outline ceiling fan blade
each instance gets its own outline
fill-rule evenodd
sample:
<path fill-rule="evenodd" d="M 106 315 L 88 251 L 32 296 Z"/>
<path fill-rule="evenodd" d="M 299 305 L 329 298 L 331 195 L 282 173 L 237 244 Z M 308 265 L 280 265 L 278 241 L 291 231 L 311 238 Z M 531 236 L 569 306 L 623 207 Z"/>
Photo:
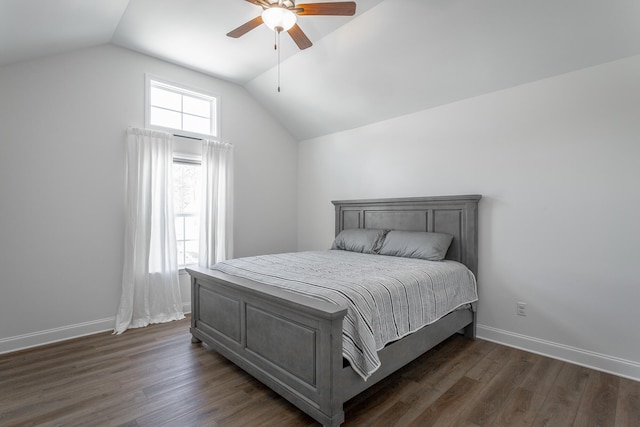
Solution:
<path fill-rule="evenodd" d="M 251 30 L 257 27 L 263 23 L 262 17 L 258 16 L 235 29 L 228 33 L 227 32 L 227 36 L 237 38 L 245 34 Z"/>
<path fill-rule="evenodd" d="M 300 28 L 296 23 L 287 31 L 293 40 L 299 48 L 299 49 L 303 50 L 312 46 L 312 43 L 306 35 Z"/>
<path fill-rule="evenodd" d="M 271 6 L 271 5 L 272 4 L 265 0 L 244 0 L 246 1 L 253 4 L 260 6 L 266 7 L 267 8 Z"/>
<path fill-rule="evenodd" d="M 296 9 L 304 9 L 296 14 L 300 15 L 323 15 L 346 16 L 354 16 L 356 9 L 356 2 L 331 2 L 329 3 L 323 3 L 301 4 L 296 5 Z"/>

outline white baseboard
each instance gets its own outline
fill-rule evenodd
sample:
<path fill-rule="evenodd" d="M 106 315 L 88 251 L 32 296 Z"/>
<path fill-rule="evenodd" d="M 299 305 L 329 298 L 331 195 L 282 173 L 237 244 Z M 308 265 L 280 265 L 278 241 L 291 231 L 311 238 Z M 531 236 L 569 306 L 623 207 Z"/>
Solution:
<path fill-rule="evenodd" d="M 640 382 L 640 363 L 565 345 L 503 330 L 483 325 L 477 325 L 477 337 L 483 339 L 560 360 L 634 380 Z"/>
<path fill-rule="evenodd" d="M 191 307 L 191 302 L 183 302 L 183 312 L 186 314 L 191 313 L 192 305 Z"/>
<path fill-rule="evenodd" d="M 40 331 L 28 334 L 4 338 L 0 338 L 0 354 L 8 353 L 21 350 L 76 338 L 84 336 L 113 330 L 115 323 L 115 316 L 110 318 L 102 319 Z M 186 314 L 191 312 L 191 301 L 183 303 L 183 312 Z"/>
<path fill-rule="evenodd" d="M 638 381 L 640 381 L 640 363 L 569 346 L 507 331 L 483 325 L 477 325 L 477 337 L 479 338 L 579 365 Z M 22 335 L 0 339 L 0 354 L 11 352 L 112 330 L 116 319 L 112 317 Z M 191 303 L 183 303 L 183 310 L 186 314 L 191 312 Z"/>
<path fill-rule="evenodd" d="M 115 317 L 102 319 L 71 325 L 36 332 L 17 336 L 0 339 L 0 354 L 12 352 L 25 349 L 71 339 L 102 332 L 113 330 L 115 322 Z"/>

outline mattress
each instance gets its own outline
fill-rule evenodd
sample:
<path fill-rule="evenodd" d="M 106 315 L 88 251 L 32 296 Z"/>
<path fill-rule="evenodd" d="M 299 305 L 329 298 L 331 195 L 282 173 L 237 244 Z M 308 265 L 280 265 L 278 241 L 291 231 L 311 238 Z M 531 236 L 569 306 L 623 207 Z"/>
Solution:
<path fill-rule="evenodd" d="M 343 326 L 343 355 L 350 363 L 353 369 L 365 380 L 381 366 L 377 352 L 386 345 L 438 320 L 452 311 L 467 304 L 477 301 L 477 289 L 474 275 L 465 265 L 454 261 L 435 261 L 367 254 L 338 250 L 326 250 L 277 254 L 233 259 L 217 263 L 213 269 L 235 276 L 249 279 L 321 300 L 348 307 Z"/>

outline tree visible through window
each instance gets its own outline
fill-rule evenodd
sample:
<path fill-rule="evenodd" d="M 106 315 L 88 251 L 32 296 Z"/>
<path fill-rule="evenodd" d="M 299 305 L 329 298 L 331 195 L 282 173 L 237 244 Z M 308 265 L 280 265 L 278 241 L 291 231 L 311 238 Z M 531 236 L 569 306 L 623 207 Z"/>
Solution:
<path fill-rule="evenodd" d="M 175 159 L 173 167 L 174 211 L 178 261 L 179 268 L 183 268 L 186 266 L 193 265 L 198 263 L 199 248 L 199 206 L 201 171 L 201 165 L 197 162 Z"/>

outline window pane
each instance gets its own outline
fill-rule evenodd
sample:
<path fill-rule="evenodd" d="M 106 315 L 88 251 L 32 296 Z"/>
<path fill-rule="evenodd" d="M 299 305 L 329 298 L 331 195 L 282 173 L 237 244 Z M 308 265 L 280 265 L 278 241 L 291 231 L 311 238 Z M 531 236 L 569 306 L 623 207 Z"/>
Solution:
<path fill-rule="evenodd" d="M 151 107 L 151 111 L 150 124 L 155 125 L 177 129 L 181 129 L 181 114 L 177 112 L 167 110 L 156 107 Z"/>
<path fill-rule="evenodd" d="M 173 213 L 176 215 L 181 214 L 184 210 L 185 203 L 184 198 L 184 191 L 182 183 L 182 178 L 183 172 L 182 165 L 178 165 L 174 163 L 173 168 Z"/>
<path fill-rule="evenodd" d="M 185 240 L 197 240 L 199 235 L 199 217 L 196 216 L 184 217 L 185 223 Z"/>
<path fill-rule="evenodd" d="M 193 116 L 185 114 L 183 117 L 183 130 L 204 134 L 212 134 L 211 129 L 211 123 L 210 119 L 200 118 L 202 117 Z"/>
<path fill-rule="evenodd" d="M 183 98 L 183 112 L 186 113 L 203 117 L 207 118 L 211 118 L 211 101 L 209 101 L 197 98 L 191 97 L 185 95 Z"/>
<path fill-rule="evenodd" d="M 217 136 L 218 130 L 217 115 L 218 101 L 216 97 L 175 86 L 165 82 L 148 80 L 149 106 L 149 115 L 146 119 L 146 123 L 153 128 L 159 126 L 166 128 L 176 129 L 180 135 L 197 137 L 201 135 Z"/>
<path fill-rule="evenodd" d="M 185 205 L 183 194 L 184 193 L 183 186 L 183 181 L 184 169 L 182 164 L 178 164 L 174 163 L 173 168 L 173 188 L 174 214 L 181 214 L 184 210 L 184 203 Z"/>
<path fill-rule="evenodd" d="M 183 211 L 186 213 L 197 213 L 199 209 L 198 204 L 200 171 L 201 169 L 199 165 L 183 165 L 182 192 L 183 202 L 184 200 Z"/>
<path fill-rule="evenodd" d="M 198 260 L 199 240 L 199 233 L 198 200 L 200 188 L 200 184 L 201 166 L 198 164 L 182 163 L 177 159 L 173 165 L 174 209 L 176 229 L 176 237 L 178 249 L 178 264 L 181 268 L 187 265 L 197 264 Z"/>
<path fill-rule="evenodd" d="M 199 243 L 198 241 L 185 241 L 185 265 L 196 264 L 198 263 Z"/>
<path fill-rule="evenodd" d="M 177 253 L 178 265 L 180 266 L 185 265 L 185 242 L 183 241 L 178 241 L 177 244 Z"/>
<path fill-rule="evenodd" d="M 162 107 L 166 109 L 170 109 L 176 111 L 182 111 L 181 100 L 181 95 L 177 93 L 161 89 L 156 87 L 151 88 L 150 98 L 151 106 Z"/>
<path fill-rule="evenodd" d="M 175 220 L 175 225 L 176 239 L 179 240 L 184 240 L 185 238 L 184 219 L 186 218 L 182 217 L 176 217 Z"/>
<path fill-rule="evenodd" d="M 196 214 L 198 211 L 198 204 L 200 172 L 200 166 L 186 164 L 174 163 L 174 210 L 176 214 L 187 213 Z"/>

